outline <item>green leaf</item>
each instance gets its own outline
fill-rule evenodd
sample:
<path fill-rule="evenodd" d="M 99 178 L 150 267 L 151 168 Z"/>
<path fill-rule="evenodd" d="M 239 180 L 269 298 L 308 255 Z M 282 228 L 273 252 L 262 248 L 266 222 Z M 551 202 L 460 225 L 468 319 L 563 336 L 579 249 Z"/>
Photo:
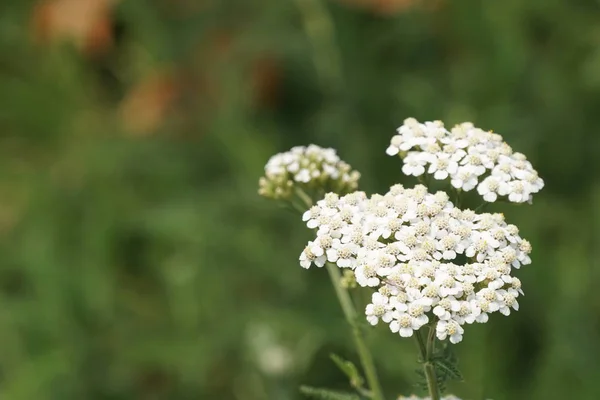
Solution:
<path fill-rule="evenodd" d="M 417 378 L 414 384 L 414 386 L 418 388 L 423 390 L 427 390 L 427 382 L 426 377 L 424 371 L 420 368 L 419 368 L 415 370 L 415 374 L 417 375 Z"/>
<path fill-rule="evenodd" d="M 306 386 L 300 386 L 300 392 L 305 395 L 309 398 L 320 400 L 362 400 L 359 396 L 352 393 L 334 391 L 327 389 L 323 389 Z"/>
<path fill-rule="evenodd" d="M 358 389 L 362 389 L 364 384 L 364 378 L 360 374 L 357 368 L 351 361 L 345 360 L 335 354 L 331 354 L 330 357 L 333 361 L 338 367 L 350 380 L 351 386 Z"/>
<path fill-rule="evenodd" d="M 448 379 L 463 381 L 463 377 L 456 364 L 447 360 L 434 360 L 434 364 L 436 368 L 436 372 L 439 371 Z"/>

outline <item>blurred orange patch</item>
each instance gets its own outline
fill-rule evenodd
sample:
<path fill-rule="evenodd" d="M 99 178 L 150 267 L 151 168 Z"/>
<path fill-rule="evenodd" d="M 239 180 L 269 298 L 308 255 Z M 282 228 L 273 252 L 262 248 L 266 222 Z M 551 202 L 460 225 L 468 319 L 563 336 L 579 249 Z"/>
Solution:
<path fill-rule="evenodd" d="M 178 94 L 178 86 L 172 73 L 168 72 L 158 72 L 141 81 L 131 89 L 120 105 L 119 110 L 121 117 L 125 127 L 131 134 L 139 136 L 147 135 L 158 128 L 167 114 Z"/>
<path fill-rule="evenodd" d="M 111 15 L 112 7 L 120 0 L 39 0 L 33 9 L 32 22 L 32 28 L 34 40 L 39 43 L 46 44 L 52 42 L 63 40 L 71 41 L 79 49 L 86 54 L 93 55 L 105 52 L 112 46 L 113 40 L 111 28 Z"/>
<path fill-rule="evenodd" d="M 171 114 L 178 98 L 184 99 L 182 103 L 193 104 L 194 111 L 202 113 L 208 118 L 227 104 L 228 100 L 222 74 L 225 66 L 234 63 L 240 66 L 252 100 L 252 105 L 256 107 L 275 107 L 278 97 L 282 72 L 279 60 L 271 55 L 263 53 L 239 56 L 235 44 L 238 36 L 230 31 L 218 31 L 204 38 L 196 49 L 193 60 L 190 65 L 176 65 L 168 71 L 159 71 L 141 80 L 130 88 L 127 94 L 119 106 L 120 119 L 128 133 L 135 136 L 146 136 L 157 130 Z"/>
<path fill-rule="evenodd" d="M 282 70 L 279 61 L 272 56 L 264 55 L 256 60 L 252 66 L 251 76 L 253 101 L 254 104 L 266 107 L 274 107 L 277 103 L 282 76 Z"/>

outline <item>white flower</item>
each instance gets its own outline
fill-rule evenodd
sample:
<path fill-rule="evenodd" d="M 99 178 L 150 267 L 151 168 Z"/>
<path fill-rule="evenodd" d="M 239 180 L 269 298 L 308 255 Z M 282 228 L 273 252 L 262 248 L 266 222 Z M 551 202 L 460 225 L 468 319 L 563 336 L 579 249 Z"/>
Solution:
<path fill-rule="evenodd" d="M 342 229 L 347 225 L 338 215 L 329 215 L 324 213 L 317 219 L 318 232 L 316 232 L 320 235 L 327 234 L 337 238 L 341 236 Z"/>
<path fill-rule="evenodd" d="M 440 239 L 437 243 L 436 250 L 438 250 L 434 255 L 435 258 L 439 260 L 441 257 L 445 260 L 451 260 L 455 259 L 457 254 L 456 250 L 460 242 L 460 238 L 456 235 L 452 234 L 447 234 Z"/>
<path fill-rule="evenodd" d="M 449 296 L 455 296 L 459 294 L 462 290 L 461 283 L 445 272 L 441 272 L 436 275 L 435 283 L 440 287 L 440 294 L 442 298 Z"/>
<path fill-rule="evenodd" d="M 524 239 L 520 241 L 518 250 L 517 255 L 517 259 L 516 261 L 522 265 L 527 265 L 531 263 L 531 258 L 529 257 L 529 253 L 530 253 L 532 249 L 531 245 L 528 241 Z M 511 265 L 516 266 L 516 262 Z"/>
<path fill-rule="evenodd" d="M 436 154 L 432 157 L 432 161 L 427 172 L 430 174 L 433 174 L 434 179 L 439 180 L 445 180 L 450 176 L 456 173 L 458 169 L 458 163 L 452 159 L 452 155 L 440 152 Z"/>
<path fill-rule="evenodd" d="M 517 297 L 522 294 L 521 282 L 511 275 L 515 269 L 530 263 L 531 244 L 520 237 L 518 227 L 506 223 L 502 214 L 478 214 L 473 211 L 456 209 L 444 193 L 429 194 L 421 184 L 409 190 L 397 184 L 387 194 L 368 197 L 363 193 L 340 196 L 329 194 L 303 215 L 303 220 L 310 226 L 316 226 L 315 238 L 301 255 L 301 265 L 306 268 L 313 264 L 322 266 L 327 259 L 341 268 L 350 268 L 357 285 L 375 289 L 372 301 L 364 311 L 369 323 L 376 324 L 382 321 L 401 336 L 407 337 L 432 320 L 436 321 L 436 333 L 440 339 L 456 343 L 462 339 L 464 324 L 485 323 L 491 314 L 498 312 L 507 315 L 518 308 Z M 422 144 L 427 131 L 423 130 L 413 137 Z M 488 143 L 496 139 L 473 136 L 470 141 L 478 140 Z M 466 264 L 459 260 L 462 253 L 468 258 Z"/>
<path fill-rule="evenodd" d="M 294 176 L 294 180 L 298 182 L 305 183 L 311 182 L 310 181 L 312 177 L 311 174 L 311 171 L 305 168 L 304 168 L 297 172 Z"/>
<path fill-rule="evenodd" d="M 479 308 L 473 307 L 472 303 L 468 301 L 460 301 L 458 310 L 453 310 L 451 318 L 457 322 L 461 325 L 474 323 L 480 315 L 481 311 Z"/>
<path fill-rule="evenodd" d="M 500 242 L 493 237 L 489 232 L 485 231 L 481 232 L 480 231 L 476 231 L 472 233 L 470 243 L 468 247 L 466 248 L 465 253 L 466 256 L 471 258 L 476 257 L 477 262 L 483 262 L 484 259 L 495 252 L 498 247 L 500 246 Z"/>
<path fill-rule="evenodd" d="M 453 296 L 448 296 L 439 301 L 435 308 L 433 309 L 433 313 L 441 320 L 447 320 L 451 318 L 451 312 L 453 311 L 455 312 L 460 310 L 460 304 Z"/>
<path fill-rule="evenodd" d="M 458 168 L 456 173 L 452 176 L 451 183 L 455 188 L 464 190 L 465 191 L 469 191 L 473 189 L 477 184 L 477 176 L 474 170 L 469 166 L 462 166 Z"/>
<path fill-rule="evenodd" d="M 440 298 L 439 297 L 439 287 L 432 283 L 428 283 L 421 291 L 418 296 L 414 296 L 415 301 L 419 302 L 424 305 L 430 308 L 439 302 Z M 428 276 L 426 280 L 431 280 Z"/>
<path fill-rule="evenodd" d="M 513 151 L 511 147 L 505 143 L 500 135 L 477 128 L 471 123 L 462 123 L 448 131 L 440 121 L 436 121 L 420 123 L 414 119 L 407 119 L 394 136 L 386 152 L 390 155 L 400 154 L 404 158 L 402 170 L 405 175 L 420 176 L 426 171 L 438 180 L 449 179 L 454 187 L 468 192 L 476 187 L 485 201 L 492 202 L 501 197 L 509 201 L 518 203 L 531 202 L 533 194 L 537 193 L 544 187 L 544 182 L 523 154 Z"/>
<path fill-rule="evenodd" d="M 500 290 L 497 292 L 501 299 L 499 311 L 506 316 L 510 315 L 510 309 L 512 308 L 518 311 L 519 305 L 516 299 L 518 294 L 513 290 L 505 291 L 507 290 Z"/>
<path fill-rule="evenodd" d="M 436 334 L 439 340 L 445 340 L 448 336 L 451 343 L 455 344 L 462 341 L 464 330 L 456 321 L 452 320 L 443 320 L 436 323 Z"/>
<path fill-rule="evenodd" d="M 360 286 L 367 287 L 375 287 L 379 285 L 380 281 L 377 269 L 374 265 L 369 263 L 365 263 L 358 266 L 355 270 L 355 277 L 357 282 Z"/>
<path fill-rule="evenodd" d="M 538 175 L 537 171 L 536 171 L 532 169 L 527 171 L 523 175 L 523 180 L 527 182 L 529 185 L 529 189 L 531 193 L 536 193 L 540 191 L 544 186 L 544 182 Z"/>
<path fill-rule="evenodd" d="M 485 288 L 480 291 L 477 295 L 477 305 L 480 309 L 482 314 L 490 313 L 498 311 L 502 305 L 500 297 L 497 291 L 492 289 Z"/>
<path fill-rule="evenodd" d="M 402 168 L 402 172 L 406 175 L 419 176 L 425 173 L 425 166 L 427 162 L 425 158 L 418 153 L 409 153 L 407 157 L 404 160 L 404 164 Z"/>
<path fill-rule="evenodd" d="M 313 206 L 307 211 L 303 214 L 303 218 L 302 218 L 304 222 L 307 222 L 307 226 L 311 229 L 317 228 L 319 225 L 318 218 L 320 217 L 321 213 L 321 208 L 317 206 Z"/>
<path fill-rule="evenodd" d="M 410 301 L 410 305 L 418 307 L 418 309 L 424 312 L 428 312 L 433 304 L 438 301 L 438 289 L 436 285 L 432 284 L 428 284 L 425 288 L 421 289 L 423 285 L 419 282 L 418 288 L 412 288 L 410 287 L 406 289 L 406 292 Z M 425 290 L 429 288 L 431 290 Z"/>
<path fill-rule="evenodd" d="M 379 232 L 378 230 L 379 236 L 380 234 L 383 239 L 388 239 L 397 232 L 401 230 L 403 226 L 403 222 L 402 219 L 398 218 L 389 218 L 387 222 L 384 227 L 383 226 Z"/>
<path fill-rule="evenodd" d="M 327 250 L 327 259 L 329 262 L 336 263 L 339 267 L 344 268 L 348 268 L 353 266 L 355 262 L 355 256 L 357 251 L 357 247 L 353 244 L 349 243 L 345 244 L 340 243 Z"/>
<path fill-rule="evenodd" d="M 508 185 L 509 196 L 509 201 L 513 202 L 520 203 L 528 201 L 530 196 L 530 192 L 527 183 L 522 181 L 511 181 Z"/>
<path fill-rule="evenodd" d="M 348 193 L 356 190 L 360 174 L 339 158 L 334 149 L 325 149 L 315 145 L 310 145 L 306 147 L 300 146 L 294 147 L 288 152 L 277 154 L 270 158 L 265 167 L 265 174 L 259 181 L 259 194 L 265 197 L 278 200 L 291 200 L 294 195 L 294 187 L 304 190 L 309 189 L 320 189 L 326 191 L 334 190 L 340 193 Z"/>
<path fill-rule="evenodd" d="M 366 311 L 367 321 L 372 325 L 376 325 L 381 317 L 384 322 L 389 323 L 392 319 L 392 307 L 389 302 L 389 298 L 385 296 L 378 292 L 374 292 L 372 296 L 372 302 L 366 306 Z"/>
<path fill-rule="evenodd" d="M 480 306 L 480 301 L 476 299 L 472 299 L 469 301 L 471 309 L 474 311 L 475 318 L 475 322 L 481 323 L 485 323 L 487 322 L 489 318 L 487 312 L 483 312 Z"/>
<path fill-rule="evenodd" d="M 395 312 L 393 319 L 390 324 L 390 330 L 395 333 L 399 333 L 403 337 L 411 337 L 414 331 L 419 329 L 428 322 L 428 316 L 417 306 L 409 307 L 408 312 Z"/>
<path fill-rule="evenodd" d="M 391 156 L 397 155 L 400 151 L 400 147 L 404 142 L 403 136 L 399 135 L 395 135 L 391 140 L 391 145 L 387 148 L 386 153 Z"/>
<path fill-rule="evenodd" d="M 304 268 L 309 268 L 313 263 L 319 267 L 323 267 L 326 261 L 323 249 L 316 243 L 311 241 L 308 244 L 300 256 L 300 265 Z"/>
<path fill-rule="evenodd" d="M 482 159 L 476 151 L 471 151 L 461 160 L 460 164 L 470 171 L 477 176 L 485 175 L 486 169 L 483 165 Z"/>
<path fill-rule="evenodd" d="M 477 188 L 478 193 L 482 196 L 485 201 L 491 202 L 495 202 L 498 198 L 498 194 L 504 194 L 508 193 L 508 185 L 504 182 L 492 176 L 489 176 L 480 183 Z"/>

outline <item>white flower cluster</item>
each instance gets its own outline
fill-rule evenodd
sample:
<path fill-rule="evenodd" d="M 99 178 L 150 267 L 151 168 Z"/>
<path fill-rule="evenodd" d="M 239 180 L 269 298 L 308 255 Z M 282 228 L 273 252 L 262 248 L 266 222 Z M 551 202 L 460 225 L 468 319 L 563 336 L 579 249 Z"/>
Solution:
<path fill-rule="evenodd" d="M 437 180 L 445 180 L 449 178 L 453 187 L 466 191 L 476 188 L 485 201 L 494 202 L 500 196 L 516 203 L 531 202 L 533 194 L 538 192 L 545 186 L 543 181 L 523 154 L 516 152 L 504 141 L 501 135 L 476 128 L 470 122 L 459 124 L 450 130 L 446 129 L 441 121 L 437 121 L 421 123 L 409 117 L 398 130 L 386 152 L 391 156 L 401 154 L 404 164 L 402 170 L 405 175 L 419 176 L 427 173 Z"/>
<path fill-rule="evenodd" d="M 422 398 L 415 395 L 412 395 L 408 397 L 404 396 L 400 396 L 397 400 L 430 400 L 432 399 L 428 396 L 429 397 L 424 397 Z M 453 395 L 449 395 L 441 397 L 441 400 L 461 400 L 461 399 Z"/>
<path fill-rule="evenodd" d="M 300 256 L 301 267 L 308 268 L 313 264 L 321 268 L 326 262 L 335 263 L 338 267 L 352 269 L 359 286 L 376 288 L 371 303 L 366 308 L 366 318 L 373 326 L 381 320 L 403 337 L 412 336 L 414 331 L 429 323 L 435 323 L 437 336 L 441 341 L 447 338 L 453 343 L 461 342 L 465 324 L 487 322 L 488 314 L 498 311 L 505 315 L 518 308 L 517 297 L 522 294 L 520 281 L 511 275 L 512 269 L 531 262 L 529 255 L 532 245 L 518 236 L 518 227 L 506 223 L 502 214 L 477 214 L 470 210 L 461 211 L 450 202 L 446 193 L 429 194 L 423 184 L 409 190 L 395 184 L 386 195 L 374 195 L 369 198 L 361 191 L 342 196 L 330 193 L 304 214 L 303 219 L 311 229 L 316 229 L 316 238 L 308 244 Z"/>
<path fill-rule="evenodd" d="M 259 180 L 259 195 L 275 199 L 289 199 L 292 195 L 294 186 L 298 185 L 304 189 L 321 189 L 341 193 L 348 193 L 357 189 L 360 174 L 339 158 L 334 149 L 320 147 L 312 144 L 306 147 L 302 146 L 293 147 L 290 151 L 274 155 L 267 163 L 265 167 L 265 176 Z"/>

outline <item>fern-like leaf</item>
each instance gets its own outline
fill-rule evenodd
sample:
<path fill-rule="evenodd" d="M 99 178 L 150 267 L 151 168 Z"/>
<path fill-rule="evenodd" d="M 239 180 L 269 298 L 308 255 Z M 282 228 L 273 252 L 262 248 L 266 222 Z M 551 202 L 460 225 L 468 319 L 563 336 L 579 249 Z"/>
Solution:
<path fill-rule="evenodd" d="M 333 361 L 344 374 L 349 378 L 351 386 L 357 389 L 362 389 L 364 384 L 364 379 L 359 372 L 357 368 L 351 361 L 345 360 L 335 354 L 331 354 L 330 356 Z"/>
<path fill-rule="evenodd" d="M 447 360 L 435 360 L 434 364 L 436 368 L 436 373 L 443 376 L 447 379 L 462 381 L 463 377 L 460 371 L 457 367 L 456 364 Z"/>

